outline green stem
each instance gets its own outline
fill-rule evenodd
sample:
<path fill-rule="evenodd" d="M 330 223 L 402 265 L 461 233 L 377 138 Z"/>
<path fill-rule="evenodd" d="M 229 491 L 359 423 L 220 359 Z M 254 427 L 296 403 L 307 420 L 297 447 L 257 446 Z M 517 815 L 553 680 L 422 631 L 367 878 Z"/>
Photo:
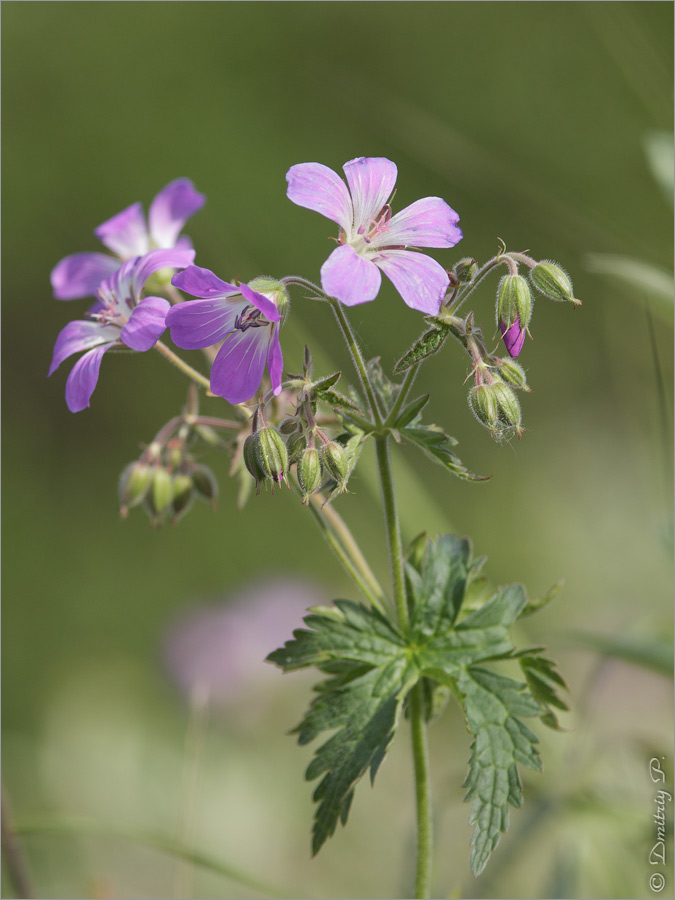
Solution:
<path fill-rule="evenodd" d="M 406 633 L 409 627 L 409 620 L 405 588 L 404 567 L 404 556 L 396 503 L 395 489 L 389 451 L 389 440 L 387 435 L 375 435 L 376 454 L 383 504 L 392 578 L 393 595 L 400 628 Z"/>
<path fill-rule="evenodd" d="M 362 387 L 367 397 L 375 425 L 379 428 L 382 424 L 382 418 L 368 374 L 363 356 L 359 345 L 353 332 L 350 324 L 339 301 L 332 298 L 328 298 L 332 307 L 350 353 L 361 382 Z"/>
<path fill-rule="evenodd" d="M 410 715 L 416 803 L 417 841 L 415 889 L 415 900 L 424 900 L 430 896 L 432 857 L 432 824 L 428 752 L 421 683 L 417 682 L 410 694 Z M 389 439 L 387 435 L 377 435 L 375 439 L 377 460 L 381 486 L 392 577 L 393 592 L 400 627 L 404 632 L 410 628 L 404 577 L 404 557 L 396 502 L 395 489 L 388 445 Z"/>
<path fill-rule="evenodd" d="M 157 350 L 195 382 L 210 391 L 210 384 L 209 379 L 204 376 L 186 363 L 165 345 L 158 340 L 154 346 Z"/>
<path fill-rule="evenodd" d="M 385 615 L 384 606 L 385 595 L 347 526 L 339 515 L 329 506 L 322 506 L 322 498 L 315 495 L 310 495 L 309 507 L 326 540 L 347 572 L 369 602 Z"/>
<path fill-rule="evenodd" d="M 410 693 L 410 715 L 416 799 L 417 843 L 417 860 L 414 897 L 418 900 L 423 900 L 430 897 L 433 850 L 433 838 L 429 762 L 426 727 L 424 717 L 422 690 L 422 683 L 418 682 Z"/>
<path fill-rule="evenodd" d="M 405 377 L 402 383 L 396 400 L 384 424 L 386 428 L 393 426 L 410 392 L 413 383 L 421 365 L 421 361 L 414 364 L 407 369 Z"/>

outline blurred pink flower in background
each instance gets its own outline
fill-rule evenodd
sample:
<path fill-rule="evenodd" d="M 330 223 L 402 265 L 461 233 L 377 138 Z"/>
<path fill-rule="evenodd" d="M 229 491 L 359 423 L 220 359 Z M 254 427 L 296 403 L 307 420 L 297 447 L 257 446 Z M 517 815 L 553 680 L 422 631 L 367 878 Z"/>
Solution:
<path fill-rule="evenodd" d="M 167 630 L 163 646 L 165 664 L 171 678 L 188 698 L 219 707 L 266 695 L 280 681 L 278 670 L 264 662 L 266 656 L 290 638 L 294 629 L 302 627 L 302 617 L 310 606 L 328 603 L 325 590 L 304 580 L 281 576 L 251 583 L 230 595 L 222 602 L 194 608 L 177 617 Z"/>

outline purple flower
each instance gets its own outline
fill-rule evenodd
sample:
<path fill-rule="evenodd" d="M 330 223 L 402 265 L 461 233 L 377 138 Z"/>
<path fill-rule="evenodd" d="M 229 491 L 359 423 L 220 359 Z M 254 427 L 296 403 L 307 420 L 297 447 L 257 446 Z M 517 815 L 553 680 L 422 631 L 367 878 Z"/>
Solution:
<path fill-rule="evenodd" d="M 178 304 L 171 308 L 166 319 L 174 344 L 185 349 L 199 349 L 224 342 L 213 363 L 210 377 L 211 391 L 234 405 L 249 400 L 260 387 L 266 364 L 275 395 L 280 394 L 283 362 L 278 332 L 287 300 L 286 292 L 282 284 L 266 277 L 255 279 L 249 284 L 234 285 L 224 282 L 207 269 L 191 266 L 172 278 L 172 284 L 183 291 L 201 299 Z"/>
<path fill-rule="evenodd" d="M 98 287 L 98 302 L 89 311 L 87 320 L 71 322 L 62 329 L 56 341 L 52 361 L 48 375 L 52 374 L 65 359 L 77 352 L 86 351 L 73 367 L 66 383 L 66 403 L 73 413 L 87 408 L 97 383 L 102 356 L 108 349 L 125 347 L 138 351 L 145 351 L 151 348 L 165 329 L 165 318 L 170 305 L 166 299 L 152 296 L 140 299 L 145 282 L 151 274 L 162 268 L 184 268 L 193 262 L 195 250 L 153 250 L 144 256 L 125 261 L 118 270 Z"/>
<path fill-rule="evenodd" d="M 93 252 L 76 253 L 61 260 L 51 272 L 51 281 L 55 298 L 61 300 L 77 299 L 94 295 L 100 283 L 117 271 L 125 260 L 146 255 L 151 249 L 192 249 L 192 244 L 188 236 L 178 236 L 186 220 L 205 204 L 205 196 L 196 191 L 191 180 L 182 178 L 173 181 L 160 191 L 151 204 L 147 223 L 140 203 L 135 203 L 98 227 L 94 233 L 116 256 Z"/>
<path fill-rule="evenodd" d="M 516 358 L 521 352 L 524 342 L 527 328 L 521 325 L 520 320 L 516 319 L 508 328 L 504 321 L 500 319 L 499 326 L 502 338 L 507 351 L 512 358 Z"/>
<path fill-rule="evenodd" d="M 392 194 L 397 176 L 397 166 L 387 159 L 360 157 L 347 162 L 343 167 L 349 189 L 334 171 L 319 163 L 308 163 L 292 166 L 287 174 L 287 195 L 292 202 L 320 213 L 340 225 L 339 244 L 322 266 L 321 278 L 324 291 L 349 306 L 371 301 L 377 296 L 381 282 L 380 269 L 389 278 L 408 306 L 426 314 L 436 315 L 449 283 L 448 275 L 441 265 L 427 255 L 411 252 L 411 248 L 425 247 L 442 248 L 453 247 L 462 237 L 458 215 L 442 198 L 430 197 L 418 200 L 393 216 L 388 201 Z"/>

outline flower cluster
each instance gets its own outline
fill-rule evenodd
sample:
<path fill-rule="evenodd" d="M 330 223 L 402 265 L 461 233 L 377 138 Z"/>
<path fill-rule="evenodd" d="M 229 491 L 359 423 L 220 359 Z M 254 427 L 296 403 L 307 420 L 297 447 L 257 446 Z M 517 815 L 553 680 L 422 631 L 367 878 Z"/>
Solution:
<path fill-rule="evenodd" d="M 155 347 L 216 395 L 237 406 L 256 398 L 267 372 L 271 391 L 260 397 L 279 397 L 284 386 L 280 332 L 290 309 L 288 288 L 295 284 L 310 285 L 317 298 L 350 306 L 372 302 L 379 293 L 383 272 L 408 306 L 457 333 L 472 359 L 474 385 L 468 401 L 475 415 L 498 439 L 521 433 L 520 408 L 512 389 L 526 386 L 524 373 L 509 381 L 507 364 L 488 350 L 471 314 L 460 319 L 456 312 L 490 269 L 503 264 L 509 269 L 498 285 L 495 323 L 510 359 L 520 355 L 532 316 L 532 287 L 549 298 L 576 303 L 568 275 L 556 264 L 503 250 L 481 269 L 473 258 L 464 258 L 449 271 L 419 248 L 453 248 L 462 238 L 458 215 L 441 197 L 425 197 L 394 213 L 391 205 L 397 177 L 397 165 L 382 157 L 358 157 L 343 165 L 345 181 L 324 165 L 313 162 L 293 165 L 287 173 L 287 197 L 295 204 L 320 213 L 338 225 L 337 245 L 320 268 L 321 288 L 294 276 L 279 279 L 263 276 L 236 285 L 195 264 L 191 240 L 180 233 L 189 217 L 202 207 L 206 199 L 186 177 L 173 181 L 155 196 L 146 219 L 140 203 L 135 203 L 95 229 L 95 234 L 112 253 L 78 252 L 60 261 L 50 274 L 55 297 L 62 301 L 94 296 L 97 302 L 79 319 L 66 325 L 57 337 L 49 375 L 73 354 L 82 353 L 66 381 L 66 403 L 73 413 L 87 408 L 97 383 L 103 354 L 112 350 L 144 352 Z M 306 486 L 314 484 L 332 467 L 331 456 L 324 448 L 318 464 L 316 447 L 305 442 L 303 462 L 297 473 Z M 158 340 L 167 328 L 177 348 L 204 350 L 212 366 L 207 380 Z M 529 280 L 518 272 L 521 265 L 528 267 Z M 316 434 L 307 422 L 302 434 Z"/>

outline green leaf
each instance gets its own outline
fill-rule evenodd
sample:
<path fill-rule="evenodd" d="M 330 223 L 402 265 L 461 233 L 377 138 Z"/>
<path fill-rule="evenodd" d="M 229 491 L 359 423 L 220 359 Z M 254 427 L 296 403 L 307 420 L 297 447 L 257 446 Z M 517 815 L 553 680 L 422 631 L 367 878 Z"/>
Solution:
<path fill-rule="evenodd" d="M 568 690 L 566 683 L 557 670 L 555 661 L 535 654 L 522 655 L 519 661 L 531 693 L 536 700 L 544 707 L 545 711 L 540 717 L 543 723 L 555 730 L 559 730 L 559 724 L 556 716 L 551 708 L 552 706 L 565 711 L 569 709 L 568 704 L 559 697 L 557 692 L 559 688 Z"/>
<path fill-rule="evenodd" d="M 312 393 L 318 393 L 327 390 L 337 383 L 341 376 L 341 371 L 337 371 L 337 372 L 314 381 L 308 386 L 307 390 Z"/>
<path fill-rule="evenodd" d="M 482 481 L 487 480 L 492 476 L 479 476 L 467 469 L 451 448 L 456 445 L 457 441 L 445 433 L 442 429 L 435 425 L 421 426 L 408 425 L 400 430 L 400 435 L 410 443 L 424 451 L 429 457 L 448 471 L 465 480 L 472 481 Z"/>
<path fill-rule="evenodd" d="M 294 632 L 294 638 L 267 658 L 286 672 L 312 665 L 333 676 L 316 686 L 317 695 L 297 729 L 299 744 L 306 744 L 325 731 L 335 731 L 329 740 L 318 748 L 306 774 L 308 780 L 324 775 L 312 797 L 318 805 L 315 815 L 312 848 L 315 855 L 327 838 L 333 834 L 339 819 L 345 825 L 356 785 L 368 769 L 373 780 L 392 740 L 403 699 L 418 677 L 418 672 L 411 663 L 405 639 L 389 621 L 376 610 L 348 601 L 336 601 L 339 618 L 333 609 L 329 616 L 321 612 L 306 616 L 304 621 L 310 630 L 300 629 Z"/>
<path fill-rule="evenodd" d="M 522 786 L 517 763 L 541 772 L 541 762 L 536 746 L 538 738 L 519 718 L 541 715 L 541 706 L 524 690 L 525 684 L 478 667 L 473 667 L 461 673 L 458 679 L 458 687 L 464 698 L 464 706 L 470 733 L 474 735 L 468 773 L 463 786 L 467 788 L 465 800 L 474 800 L 469 822 L 474 828 L 472 841 L 471 868 L 476 877 L 483 871 L 491 854 L 509 823 L 508 806 L 520 807 L 523 801 Z"/>
<path fill-rule="evenodd" d="M 564 579 L 559 579 L 545 594 L 540 597 L 529 600 L 521 612 L 520 617 L 526 617 L 540 610 L 550 603 L 560 592 L 564 586 Z"/>
<path fill-rule="evenodd" d="M 379 358 L 375 358 L 368 361 L 366 365 L 369 380 L 385 418 L 393 406 L 396 400 L 400 390 L 400 385 L 390 380 L 384 373 Z"/>
<path fill-rule="evenodd" d="M 345 410 L 350 410 L 359 411 L 359 405 L 351 399 L 340 392 L 328 389 L 322 389 L 316 392 L 316 398 L 321 402 L 336 409 Z"/>
<path fill-rule="evenodd" d="M 672 678 L 674 660 L 672 636 L 651 635 L 603 635 L 590 632 L 574 631 L 569 636 L 575 645 L 587 647 L 599 653 L 629 662 L 641 667 L 659 672 Z"/>
<path fill-rule="evenodd" d="M 471 548 L 469 541 L 450 535 L 446 535 L 438 538 L 436 542 L 427 541 L 425 556 L 419 573 L 413 568 L 408 573 L 409 582 L 413 590 L 413 612 L 411 626 L 417 636 L 432 636 L 440 632 L 445 633 L 455 621 L 464 597 L 470 564 Z"/>
<path fill-rule="evenodd" d="M 430 398 L 429 393 L 408 403 L 399 414 L 392 427 L 398 429 L 404 428 L 415 420 L 427 404 Z"/>
<path fill-rule="evenodd" d="M 416 363 L 439 351 L 445 342 L 451 330 L 449 326 L 444 324 L 440 324 L 423 334 L 413 346 L 396 364 L 394 370 L 394 374 L 399 374 L 406 370 Z"/>

